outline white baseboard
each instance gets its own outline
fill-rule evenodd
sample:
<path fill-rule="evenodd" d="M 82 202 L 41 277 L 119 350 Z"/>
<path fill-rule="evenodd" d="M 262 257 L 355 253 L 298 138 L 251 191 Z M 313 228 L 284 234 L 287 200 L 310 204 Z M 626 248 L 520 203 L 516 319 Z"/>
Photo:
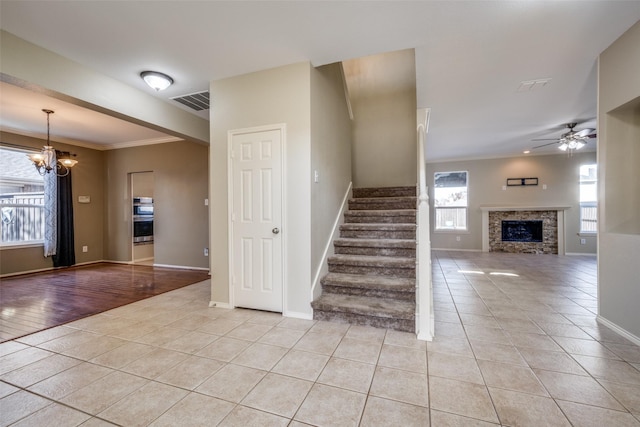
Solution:
<path fill-rule="evenodd" d="M 0 275 L 0 278 L 3 278 L 15 276 L 30 274 L 54 270 L 54 268 L 53 267 L 49 267 L 47 268 L 37 269 L 25 271 L 14 272 L 12 273 L 8 273 Z"/>
<path fill-rule="evenodd" d="M 75 267 L 88 265 L 100 263 L 109 263 L 129 265 L 133 265 L 142 260 L 130 261 L 106 260 L 95 260 L 81 263 L 77 263 L 70 267 Z M 54 266 L 45 268 L 4 274 L 0 275 L 0 278 L 10 277 L 15 276 L 36 273 L 56 270 L 60 268 L 67 268 L 65 267 L 52 267 Z M 154 267 L 170 268 L 177 269 L 183 269 L 203 271 L 208 271 L 210 276 L 209 268 L 198 267 L 188 266 L 184 266 L 161 264 L 153 264 Z"/>
<path fill-rule="evenodd" d="M 431 341 L 433 340 L 433 336 L 429 333 L 428 332 L 426 333 L 421 332 L 417 334 L 417 339 L 423 341 Z"/>
<path fill-rule="evenodd" d="M 332 245 L 334 240 L 339 232 L 340 225 L 343 223 L 344 218 L 344 214 L 348 206 L 348 201 L 350 197 L 352 189 L 352 182 L 350 182 L 341 204 L 340 209 L 334 222 L 332 230 L 324 249 L 321 259 L 318 266 L 312 283 L 311 292 L 311 300 L 314 300 L 315 296 L 315 292 L 323 275 L 328 271 L 327 259 L 332 253 Z"/>
<path fill-rule="evenodd" d="M 593 257 L 597 257 L 597 254 L 595 253 L 576 253 L 568 252 L 564 254 L 567 256 L 584 256 Z"/>
<path fill-rule="evenodd" d="M 288 317 L 306 320 L 313 320 L 313 314 L 311 313 L 305 313 L 299 312 L 287 311 L 282 313 L 284 317 Z"/>
<path fill-rule="evenodd" d="M 417 339 L 423 341 L 432 341 L 434 337 L 432 333 L 428 329 L 424 331 L 423 331 L 419 329 L 420 321 L 420 313 L 416 312 L 415 314 L 416 326 L 416 330 L 419 332 L 415 335 Z M 433 310 L 432 308 L 431 314 L 433 315 Z"/>
<path fill-rule="evenodd" d="M 223 302 L 214 301 L 210 301 L 208 306 L 211 308 L 215 307 L 220 308 L 230 309 L 232 308 L 229 303 Z"/>
<path fill-rule="evenodd" d="M 93 261 L 89 261 L 81 263 L 74 264 L 74 266 L 81 266 L 94 264 L 106 262 L 107 261 L 101 260 L 97 260 Z"/>
<path fill-rule="evenodd" d="M 43 272 L 52 271 L 63 268 L 68 268 L 66 267 L 54 267 L 49 267 L 38 269 L 8 273 L 0 275 L 0 278 L 3 278 L 16 276 L 36 273 Z M 108 262 L 110 261 L 98 260 L 94 260 L 96 261 L 91 261 L 80 263 L 75 264 L 69 267 L 74 267 L 87 265 L 100 263 L 104 262 Z"/>
<path fill-rule="evenodd" d="M 614 323 L 599 315 L 597 315 L 596 318 L 597 322 L 607 327 L 615 332 L 619 335 L 627 339 L 640 347 L 640 338 L 622 328 Z"/>
<path fill-rule="evenodd" d="M 185 269 L 192 270 L 205 271 L 209 271 L 209 268 L 189 266 L 170 265 L 166 264 L 155 264 L 154 262 L 153 267 L 169 268 L 176 269 Z"/>
<path fill-rule="evenodd" d="M 433 250 L 444 251 L 451 251 L 470 252 L 482 252 L 482 250 L 480 249 L 472 249 L 446 248 L 432 248 L 434 247 L 430 248 Z"/>

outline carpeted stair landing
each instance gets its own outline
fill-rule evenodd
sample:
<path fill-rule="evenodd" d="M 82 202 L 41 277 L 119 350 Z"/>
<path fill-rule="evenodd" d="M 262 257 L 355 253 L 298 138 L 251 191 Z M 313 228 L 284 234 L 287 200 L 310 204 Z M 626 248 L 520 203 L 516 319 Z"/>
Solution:
<path fill-rule="evenodd" d="M 315 320 L 332 320 L 411 332 L 415 330 L 416 187 L 354 188 L 352 198 L 349 202 L 349 210 L 344 214 L 345 222 L 340 228 L 340 237 L 334 241 L 335 255 L 328 258 L 329 273 L 321 280 L 323 294 L 312 303 Z"/>

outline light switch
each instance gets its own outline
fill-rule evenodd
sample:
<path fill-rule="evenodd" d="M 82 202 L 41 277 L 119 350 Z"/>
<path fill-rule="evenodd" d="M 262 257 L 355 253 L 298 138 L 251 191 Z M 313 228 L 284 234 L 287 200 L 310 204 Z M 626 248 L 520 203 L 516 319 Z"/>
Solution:
<path fill-rule="evenodd" d="M 90 196 L 78 196 L 78 203 L 90 203 Z"/>

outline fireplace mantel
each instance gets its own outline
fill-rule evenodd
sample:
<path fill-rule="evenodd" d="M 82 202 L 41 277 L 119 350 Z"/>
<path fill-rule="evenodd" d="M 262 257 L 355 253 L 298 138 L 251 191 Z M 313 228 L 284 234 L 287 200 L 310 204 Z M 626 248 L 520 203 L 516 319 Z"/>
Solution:
<path fill-rule="evenodd" d="M 494 211 L 549 211 L 553 210 L 558 211 L 564 211 L 570 208 L 570 206 L 523 206 L 517 205 L 519 206 L 480 206 L 481 211 L 485 212 Z"/>
<path fill-rule="evenodd" d="M 565 215 L 565 211 L 571 207 L 567 206 L 526 206 L 519 205 L 515 206 L 481 206 L 480 208 L 482 212 L 482 252 L 489 252 L 489 212 L 496 211 L 557 211 L 557 224 L 558 246 L 558 255 L 565 255 L 565 233 L 564 229 Z"/>

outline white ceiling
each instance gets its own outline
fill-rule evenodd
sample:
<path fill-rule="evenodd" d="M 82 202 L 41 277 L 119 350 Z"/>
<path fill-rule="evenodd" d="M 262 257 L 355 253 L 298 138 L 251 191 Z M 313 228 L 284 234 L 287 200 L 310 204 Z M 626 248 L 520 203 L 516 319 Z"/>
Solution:
<path fill-rule="evenodd" d="M 309 61 L 315 66 L 391 51 L 415 47 L 418 108 L 432 108 L 427 154 L 430 160 L 517 155 L 536 144 L 530 139 L 560 136 L 566 122 L 579 121 L 576 130 L 595 126 L 597 55 L 640 19 L 640 1 L 348 1 L 248 2 L 194 1 L 108 1 L 92 2 L 62 1 L 1 1 L 0 6 L 0 28 L 137 88 L 147 90 L 138 73 L 147 69 L 165 72 L 176 80 L 172 87 L 155 95 L 175 104 L 167 98 L 208 89 L 209 81 L 301 61 Z M 132 127 L 119 129 L 111 124 L 91 126 L 69 138 L 100 144 L 120 144 L 163 137 Z M 0 125 L 18 127 L 21 100 L 13 100 L 12 110 L 5 109 L 5 100 L 11 93 L 2 86 Z M 551 79 L 542 89 L 526 93 L 516 92 L 521 81 Z M 56 112 L 51 129 L 65 136 L 67 120 Z M 40 108 L 52 108 L 40 103 L 33 126 L 41 129 L 45 118 Z M 77 123 L 89 123 L 102 117 L 87 113 Z M 537 152 L 554 152 L 553 145 Z M 594 139 L 587 146 L 595 150 Z M 81 116 L 78 110 L 68 114 Z"/>
<path fill-rule="evenodd" d="M 42 138 L 46 138 L 47 130 L 47 116 L 41 109 L 47 109 L 55 112 L 50 116 L 51 139 L 59 142 L 99 149 L 113 149 L 141 145 L 174 141 L 179 139 L 152 129 L 144 127 L 73 104 L 0 81 L 0 122 L 3 130 L 15 133 Z"/>

